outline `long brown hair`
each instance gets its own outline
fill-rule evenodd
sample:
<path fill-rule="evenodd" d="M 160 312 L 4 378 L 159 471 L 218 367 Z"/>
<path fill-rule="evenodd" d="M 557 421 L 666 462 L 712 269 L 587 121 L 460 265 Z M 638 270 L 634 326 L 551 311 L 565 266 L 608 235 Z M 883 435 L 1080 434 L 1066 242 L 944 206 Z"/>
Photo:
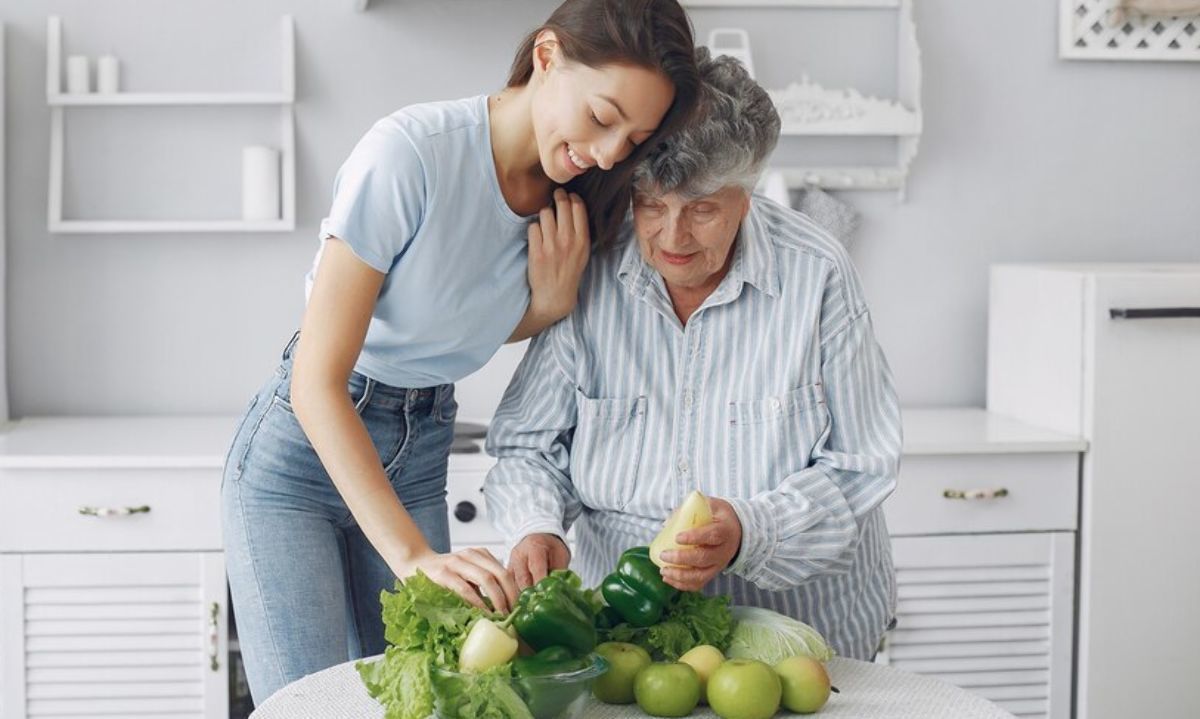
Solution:
<path fill-rule="evenodd" d="M 612 244 L 629 207 L 633 170 L 644 155 L 686 122 L 696 103 L 700 84 L 694 56 L 694 40 L 689 18 L 676 0 L 566 0 L 551 15 L 544 24 L 529 34 L 518 48 L 507 83 L 508 87 L 524 86 L 532 77 L 532 58 L 538 34 L 545 30 L 554 31 L 565 59 L 595 68 L 616 64 L 626 64 L 661 72 L 674 86 L 673 102 L 653 135 L 609 171 L 592 170 L 570 181 L 565 188 L 579 194 L 587 204 L 591 236 L 594 247 Z"/>

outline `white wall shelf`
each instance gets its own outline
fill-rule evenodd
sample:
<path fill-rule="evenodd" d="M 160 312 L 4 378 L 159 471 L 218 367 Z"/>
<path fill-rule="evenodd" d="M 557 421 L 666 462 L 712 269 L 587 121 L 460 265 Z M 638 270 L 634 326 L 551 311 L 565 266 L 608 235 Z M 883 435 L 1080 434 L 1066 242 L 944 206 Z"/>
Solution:
<path fill-rule="evenodd" d="M 685 7 L 717 8 L 734 7 L 779 7 L 812 8 L 868 7 L 889 8 L 899 7 L 903 0 L 682 0 L 681 5 Z"/>
<path fill-rule="evenodd" d="M 916 155 L 923 126 L 920 96 L 921 86 L 920 55 L 913 17 L 912 0 L 683 0 L 683 6 L 693 8 L 768 8 L 860 10 L 893 10 L 897 17 L 897 98 L 892 100 L 864 96 L 854 89 L 827 89 L 805 77 L 781 90 L 769 90 L 782 119 L 781 134 L 785 136 L 816 137 L 890 137 L 896 140 L 896 164 L 870 167 L 818 167 L 771 165 L 770 170 L 779 172 L 789 188 L 799 189 L 813 187 L 837 190 L 895 190 L 903 200 L 910 166 Z"/>
<path fill-rule="evenodd" d="M 47 36 L 47 103 L 51 110 L 51 140 L 49 166 L 48 228 L 51 233 L 61 234 L 168 233 L 184 232 L 201 233 L 224 233 L 285 232 L 295 230 L 295 139 L 294 135 L 295 63 L 294 21 L 291 15 L 281 18 L 281 90 L 265 92 L 132 92 L 75 94 L 63 92 L 62 74 L 63 48 L 61 17 L 48 17 Z M 66 110 L 70 108 L 149 107 L 155 106 L 278 106 L 280 135 L 281 217 L 273 221 L 218 220 L 94 220 L 66 218 L 63 213 L 63 196 L 65 153 Z"/>
<path fill-rule="evenodd" d="M 6 313 L 5 309 L 6 245 L 5 181 L 6 175 L 5 140 L 6 135 L 5 122 L 5 93 L 6 81 L 5 58 L 5 24 L 0 20 L 0 423 L 8 420 L 7 382 L 5 342 L 6 332 L 5 321 Z"/>
<path fill-rule="evenodd" d="M 52 95 L 48 97 L 48 104 L 53 107 L 72 106 L 139 106 L 154 105 L 173 106 L 196 105 L 226 106 L 233 105 L 277 105 L 292 104 L 292 98 L 280 93 L 116 93 L 114 94 L 66 94 Z"/>

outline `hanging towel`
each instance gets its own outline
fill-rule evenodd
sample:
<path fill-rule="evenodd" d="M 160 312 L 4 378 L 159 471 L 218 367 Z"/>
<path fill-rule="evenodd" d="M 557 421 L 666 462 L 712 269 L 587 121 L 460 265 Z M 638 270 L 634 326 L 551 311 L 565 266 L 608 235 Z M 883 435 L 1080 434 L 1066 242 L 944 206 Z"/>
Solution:
<path fill-rule="evenodd" d="M 859 225 L 861 217 L 858 211 L 848 204 L 836 198 L 818 187 L 809 186 L 797 191 L 793 196 L 793 207 L 807 215 L 844 244 L 848 245 Z"/>

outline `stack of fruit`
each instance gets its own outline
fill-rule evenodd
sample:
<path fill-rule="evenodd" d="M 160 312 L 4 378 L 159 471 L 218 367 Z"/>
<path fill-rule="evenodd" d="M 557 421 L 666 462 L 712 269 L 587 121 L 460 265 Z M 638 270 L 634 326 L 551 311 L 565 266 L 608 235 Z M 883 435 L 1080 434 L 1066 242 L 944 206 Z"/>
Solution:
<path fill-rule="evenodd" d="M 698 645 L 674 662 L 655 662 L 647 651 L 636 645 L 619 642 L 607 642 L 597 646 L 597 652 L 609 662 L 609 670 L 592 684 L 592 692 L 598 700 L 611 704 L 636 704 L 647 714 L 658 717 L 685 717 L 699 705 L 706 702 L 721 719 L 768 719 L 782 709 L 799 714 L 813 714 L 823 707 L 834 689 L 822 661 L 806 655 L 798 655 L 782 660 L 773 667 L 757 659 L 727 659 L 721 650 L 711 645 Z"/>

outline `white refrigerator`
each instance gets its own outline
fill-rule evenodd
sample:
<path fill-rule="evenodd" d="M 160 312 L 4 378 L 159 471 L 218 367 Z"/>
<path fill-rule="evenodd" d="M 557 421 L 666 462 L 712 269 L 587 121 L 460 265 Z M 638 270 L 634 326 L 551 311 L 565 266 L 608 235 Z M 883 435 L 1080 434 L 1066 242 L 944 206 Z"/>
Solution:
<path fill-rule="evenodd" d="M 1200 568 L 1200 264 L 994 265 L 990 283 L 987 388 L 987 409 L 1039 425 L 1082 436 L 1088 441 L 1081 472 L 1075 715 L 1081 719 L 1200 718 Z"/>

